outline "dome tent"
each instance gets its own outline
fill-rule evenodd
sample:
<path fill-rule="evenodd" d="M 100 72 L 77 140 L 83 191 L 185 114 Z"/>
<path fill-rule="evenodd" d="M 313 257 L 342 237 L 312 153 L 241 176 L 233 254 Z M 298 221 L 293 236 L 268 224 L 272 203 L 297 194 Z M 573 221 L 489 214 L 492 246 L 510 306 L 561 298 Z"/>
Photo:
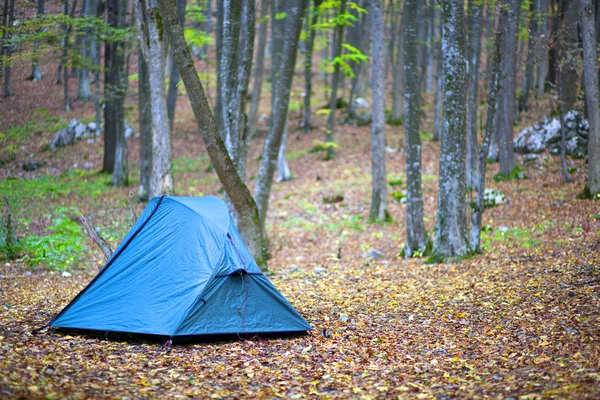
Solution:
<path fill-rule="evenodd" d="M 192 198 L 163 196 L 151 200 L 141 216 L 98 274 L 48 325 L 54 327 L 158 335 L 170 338 L 193 335 L 211 335 L 304 332 L 312 328 L 264 275 L 245 246 L 233 222 L 223 201 L 215 197 Z"/>

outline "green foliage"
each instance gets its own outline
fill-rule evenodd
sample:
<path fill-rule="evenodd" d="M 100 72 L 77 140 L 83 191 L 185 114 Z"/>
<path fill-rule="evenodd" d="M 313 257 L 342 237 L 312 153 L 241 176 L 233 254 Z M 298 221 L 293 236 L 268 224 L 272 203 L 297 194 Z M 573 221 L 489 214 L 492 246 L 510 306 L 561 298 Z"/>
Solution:
<path fill-rule="evenodd" d="M 49 234 L 44 236 L 31 235 L 23 239 L 20 251 L 24 254 L 24 258 L 31 267 L 35 268 L 41 266 L 54 270 L 65 270 L 71 268 L 79 261 L 81 253 L 86 250 L 85 241 L 85 235 L 82 230 L 76 222 L 70 219 L 70 215 L 78 213 L 75 209 L 67 207 L 61 207 L 55 210 L 55 215 L 50 226 L 45 229 Z"/>
<path fill-rule="evenodd" d="M 206 45 L 210 46 L 214 43 L 212 37 L 208 35 L 203 31 L 192 28 L 184 28 L 184 35 L 188 46 L 202 47 Z"/>
<path fill-rule="evenodd" d="M 527 178 L 523 170 L 516 166 L 508 175 L 503 174 L 499 173 L 495 175 L 494 175 L 492 179 L 497 182 L 504 182 L 508 181 L 517 180 L 527 179 Z"/>
<path fill-rule="evenodd" d="M 191 5 L 187 5 L 185 11 L 186 16 L 186 20 L 194 22 L 198 24 L 201 24 L 206 21 L 202 11 L 202 7 L 198 6 Z"/>
<path fill-rule="evenodd" d="M 315 140 L 314 142 L 313 140 L 313 147 L 308 150 L 309 153 L 327 152 L 329 148 L 337 149 L 339 145 L 337 143 L 333 142 L 323 142 L 319 140 Z"/>
<path fill-rule="evenodd" d="M 402 186 L 403 182 L 401 178 L 396 176 L 389 180 L 390 179 L 388 176 L 388 184 L 391 188 L 392 187 Z"/>

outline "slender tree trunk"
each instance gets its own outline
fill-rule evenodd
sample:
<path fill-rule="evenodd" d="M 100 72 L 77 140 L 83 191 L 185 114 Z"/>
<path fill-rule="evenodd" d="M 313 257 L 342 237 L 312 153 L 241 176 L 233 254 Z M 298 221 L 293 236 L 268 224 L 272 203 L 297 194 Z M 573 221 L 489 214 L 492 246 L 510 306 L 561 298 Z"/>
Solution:
<path fill-rule="evenodd" d="M 407 180 L 406 203 L 406 245 L 404 249 L 405 256 L 410 257 L 425 252 L 427 241 L 423 216 L 423 204 L 421 170 L 420 108 L 422 74 L 419 67 L 418 48 L 418 28 L 419 0 L 405 0 L 403 13 L 404 67 L 404 74 L 406 79 L 404 100 L 405 110 L 406 156 L 406 174 Z"/>
<path fill-rule="evenodd" d="M 473 188 L 477 185 L 478 153 L 478 92 L 479 86 L 478 82 L 479 64 L 481 50 L 482 22 L 483 3 L 479 0 L 469 0 L 469 4 L 467 20 L 468 27 L 467 38 L 468 73 L 467 104 L 468 108 L 467 131 L 467 186 Z"/>
<path fill-rule="evenodd" d="M 548 0 L 534 0 L 536 3 L 536 16 L 538 23 L 538 37 L 536 45 L 537 75 L 537 97 L 542 97 L 544 93 L 546 79 L 548 72 L 548 62 L 549 64 L 548 54 Z"/>
<path fill-rule="evenodd" d="M 170 66 L 171 64 L 170 73 L 169 84 L 167 94 L 167 112 L 168 114 L 170 131 L 173 132 L 174 119 L 175 115 L 175 111 L 177 99 L 178 85 L 180 79 L 178 70 L 176 66 L 171 59 Z M 177 3 L 178 10 L 178 14 L 182 27 L 185 23 L 185 11 L 187 0 L 178 0 Z M 169 52 L 169 58 L 173 59 L 172 58 L 172 54 L 173 53 Z"/>
<path fill-rule="evenodd" d="M 71 100 L 69 96 L 69 85 L 68 62 L 68 56 L 70 45 L 70 36 L 72 29 L 72 23 L 68 22 L 65 27 L 64 40 L 64 44 L 62 56 L 63 64 L 63 92 L 64 104 L 63 109 L 66 111 L 70 111 L 71 107 Z M 77 0 L 73 0 L 73 2 L 70 14 L 69 13 L 70 18 L 74 18 L 75 12 L 76 10 Z M 65 11 L 67 8 L 65 4 Z"/>
<path fill-rule="evenodd" d="M 341 71 L 339 63 L 335 63 L 331 86 L 330 109 L 330 113 L 328 117 L 326 135 L 326 142 L 332 144 L 335 142 L 334 135 L 335 123 L 337 104 L 337 94 L 338 88 L 341 78 L 340 73 Z M 341 24 L 336 25 L 335 48 L 333 56 L 334 59 L 341 56 L 342 50 L 342 46 L 344 35 L 344 29 L 345 25 Z M 335 155 L 335 150 L 334 146 L 329 146 L 327 149 L 327 154 L 326 159 L 332 159 Z M 347 0 L 340 0 L 339 14 L 345 13 Z"/>
<path fill-rule="evenodd" d="M 557 41 L 560 34 L 560 6 L 561 0 L 548 0 L 550 7 L 550 13 L 552 24 L 550 36 L 552 40 L 549 47 L 548 52 L 549 61 L 548 66 L 547 82 L 548 82 L 554 85 L 558 85 L 556 66 L 558 65 L 556 60 L 557 56 L 555 43 L 551 43 Z"/>
<path fill-rule="evenodd" d="M 7 44 L 8 41 L 10 41 L 11 35 L 10 29 L 13 27 L 14 18 L 15 0 L 6 0 L 9 1 L 8 12 L 8 21 L 6 25 L 7 30 L 4 35 L 5 39 L 3 45 L 6 46 L 5 51 L 6 62 L 5 66 L 4 77 L 5 81 L 4 92 L 4 97 L 9 97 L 13 95 L 13 92 L 11 84 L 11 66 L 12 62 L 11 58 L 12 52 L 12 44 Z"/>
<path fill-rule="evenodd" d="M 150 89 L 149 84 L 148 67 L 140 50 L 138 53 L 138 72 L 139 76 L 138 83 L 138 92 L 139 128 L 140 136 L 139 141 L 140 179 L 139 196 L 140 200 L 145 201 L 149 200 L 149 190 L 152 167 L 152 112 L 150 100 Z"/>
<path fill-rule="evenodd" d="M 404 40 L 403 27 L 405 24 L 405 19 L 403 14 L 402 19 L 400 33 L 400 37 L 398 41 L 398 51 L 394 68 L 394 72 L 392 92 L 392 105 L 390 113 L 390 121 L 392 124 L 399 125 L 402 121 L 404 117 L 404 101 L 405 81 L 404 66 L 405 62 L 404 57 Z"/>
<path fill-rule="evenodd" d="M 355 71 L 355 75 L 352 79 L 352 84 L 348 109 L 349 117 L 351 118 L 355 118 L 355 110 L 353 104 L 354 99 L 365 96 L 368 90 L 370 77 L 369 76 L 369 62 L 358 62 L 352 64 L 353 71 Z M 357 47 L 365 56 L 369 56 L 371 42 L 369 39 L 371 36 L 371 14 L 364 14 L 360 16 L 360 22 L 356 29 L 359 31 Z M 388 63 L 386 63 L 386 69 Z"/>
<path fill-rule="evenodd" d="M 370 214 L 370 220 L 386 221 L 389 217 L 387 206 L 387 181 L 385 157 L 385 106 L 384 102 L 385 92 L 385 55 L 384 30 L 382 12 L 382 0 L 372 0 L 370 10 L 372 26 L 373 57 L 372 78 L 372 91 L 373 95 L 372 108 L 373 121 L 372 124 L 372 196 Z"/>
<path fill-rule="evenodd" d="M 42 80 L 44 75 L 41 71 L 40 66 L 40 41 L 36 38 L 33 45 L 32 66 L 32 73 L 28 79 L 37 82 Z M 39 18 L 43 17 L 45 10 L 44 11 L 45 0 L 38 0 L 36 17 Z M 36 32 L 37 35 L 41 34 L 42 29 L 37 29 Z"/>
<path fill-rule="evenodd" d="M 564 182 L 572 182 L 572 179 L 568 173 L 566 161 L 566 140 L 565 117 L 565 96 L 562 81 L 564 79 L 563 74 L 569 63 L 568 58 L 571 56 L 564 50 L 568 49 L 569 43 L 565 43 L 569 40 L 562 34 L 558 40 L 558 41 L 555 51 L 556 56 L 555 60 L 557 64 L 555 67 L 556 78 L 558 83 L 558 99 L 559 107 L 560 129 L 560 148 L 561 170 Z M 558 32 L 562 32 L 566 29 L 569 29 L 564 26 L 564 21 L 561 20 L 561 23 L 558 27 Z"/>
<path fill-rule="evenodd" d="M 2 35 L 0 38 L 0 84 L 4 75 L 4 54 L 6 49 L 5 42 L 7 38 L 8 32 L 8 16 L 9 6 L 10 0 L 4 0 L 4 5 L 2 11 Z"/>
<path fill-rule="evenodd" d="M 584 75 L 585 85 L 586 105 L 588 113 L 589 129 L 588 156 L 588 180 L 587 185 L 592 199 L 598 199 L 600 192 L 600 110 L 598 76 L 598 62 L 597 43 L 594 30 L 594 17 L 593 0 L 580 0 L 580 6 L 581 29 L 583 48 Z"/>
<path fill-rule="evenodd" d="M 149 184 L 149 199 L 164 194 L 169 195 L 173 193 L 173 181 L 171 173 L 171 137 L 167 112 L 165 88 L 164 84 L 166 47 L 165 36 L 163 30 L 164 22 L 158 10 L 157 0 L 138 0 L 137 22 L 138 26 L 139 45 L 148 66 L 150 89 L 150 96 L 152 111 L 152 172 Z"/>
<path fill-rule="evenodd" d="M 267 270 L 267 262 L 264 231 L 260 220 L 257 206 L 250 192 L 237 171 L 218 130 L 204 90 L 194 66 L 193 60 L 184 37 L 182 28 L 178 21 L 175 0 L 160 0 L 159 5 L 165 29 L 173 51 L 173 56 L 182 77 L 201 134 L 212 163 L 226 192 L 234 204 L 239 214 L 238 227 L 246 245 L 257 263 L 263 270 Z"/>
<path fill-rule="evenodd" d="M 443 103 L 443 71 L 442 60 L 443 60 L 441 36 L 442 26 L 440 7 L 436 6 L 434 10 L 435 18 L 437 25 L 436 29 L 437 33 L 436 35 L 437 39 L 435 44 L 436 52 L 436 69 L 435 76 L 436 84 L 434 109 L 434 116 L 433 141 L 439 141 L 441 137 L 442 131 Z"/>
<path fill-rule="evenodd" d="M 502 19 L 505 23 L 498 29 L 504 29 L 507 33 L 503 37 L 504 41 L 503 48 L 506 56 L 502 58 L 500 67 L 501 71 L 499 83 L 500 87 L 498 95 L 499 96 L 497 125 L 498 145 L 500 165 L 500 173 L 509 176 L 515 167 L 515 160 L 513 148 L 513 135 L 515 104 L 516 96 L 515 90 L 516 64 L 519 14 L 520 4 L 520 0 L 507 0 L 502 7 Z"/>
<path fill-rule="evenodd" d="M 262 87 L 263 83 L 265 66 L 265 49 L 267 40 L 267 36 L 269 4 L 268 0 L 260 0 L 261 4 L 260 23 L 258 39 L 258 44 L 256 60 L 254 71 L 253 86 L 248 126 L 249 126 L 248 138 L 253 138 L 256 134 L 257 128 L 258 114 Z"/>
<path fill-rule="evenodd" d="M 308 0 L 294 0 L 287 12 L 286 23 L 287 28 L 282 55 L 282 61 L 280 66 L 275 105 L 272 115 L 269 133 L 265 141 L 255 192 L 255 196 L 261 223 L 265 224 L 268 205 L 278 153 L 280 148 L 287 119 L 288 109 L 298 44 L 303 18 Z"/>
<path fill-rule="evenodd" d="M 464 256 L 468 251 L 466 213 L 466 180 L 465 173 L 466 151 L 466 79 L 465 32 L 464 25 L 463 2 L 459 0 L 442 0 L 443 31 L 442 44 L 443 48 L 444 90 L 444 121 L 441 142 L 438 185 L 438 203 L 434 244 L 434 255 L 439 261 L 449 257 Z"/>
<path fill-rule="evenodd" d="M 578 27 L 579 13 L 578 0 L 564 0 L 564 12 L 561 32 L 559 42 L 564 40 L 564 44 L 561 48 L 564 64 L 561 69 L 559 82 L 563 96 L 563 104 L 565 112 L 573 110 L 577 99 L 577 93 L 579 80 L 577 74 L 577 66 L 579 59 L 580 50 L 578 44 Z"/>
<path fill-rule="evenodd" d="M 485 209 L 484 199 L 485 187 L 486 161 L 492 136 L 492 132 L 495 125 L 494 121 L 497 109 L 496 104 L 496 100 L 500 71 L 500 59 L 502 56 L 503 30 L 497 28 L 496 33 L 495 44 L 491 50 L 487 60 L 491 65 L 492 75 L 492 79 L 490 83 L 490 89 L 487 106 L 486 127 L 482 146 L 479 152 L 479 167 L 477 183 L 477 195 L 472 216 L 472 222 L 470 240 L 470 248 L 472 252 L 481 253 L 480 243 L 482 219 L 483 213 Z"/>
<path fill-rule="evenodd" d="M 309 25 L 309 35 L 305 57 L 304 66 L 304 77 L 305 89 L 303 116 L 303 131 L 308 133 L 311 129 L 311 109 L 312 87 L 312 65 L 313 53 L 316 31 L 313 27 L 318 21 L 319 15 L 319 7 L 323 0 L 313 0 L 312 15 Z"/>
<path fill-rule="evenodd" d="M 205 16 L 205 34 L 208 38 L 211 35 L 212 21 L 213 8 L 212 7 L 213 5 L 212 0 L 207 0 Z M 205 44 L 203 48 L 203 53 L 205 57 L 207 57 L 208 51 L 208 44 Z"/>
<path fill-rule="evenodd" d="M 92 36 L 92 31 L 87 29 L 82 40 L 80 53 L 84 60 L 84 65 L 80 68 L 79 73 L 80 73 L 78 85 L 78 99 L 82 101 L 88 101 L 92 99 L 91 90 L 90 69 L 86 64 L 90 63 L 92 64 L 96 61 L 94 55 L 93 49 L 96 45 L 96 40 Z M 84 0 L 84 17 L 93 17 L 97 15 L 98 0 Z"/>
<path fill-rule="evenodd" d="M 519 111 L 529 111 L 529 95 L 535 84 L 534 70 L 536 63 L 536 59 L 535 42 L 538 36 L 537 22 L 538 22 L 536 7 L 537 0 L 535 0 L 530 3 L 531 16 L 530 17 L 530 26 L 525 73 L 523 77 L 522 94 L 519 100 Z"/>
<path fill-rule="evenodd" d="M 125 68 L 125 43 L 119 40 L 116 44 L 111 66 L 111 70 L 107 71 L 114 77 L 116 86 L 113 93 L 115 97 L 111 106 L 116 117 L 116 124 L 114 127 L 116 131 L 115 139 L 115 156 L 112 180 L 113 186 L 122 186 L 128 184 L 128 152 L 124 126 L 125 114 L 124 108 L 126 95 L 128 85 L 127 78 L 128 80 L 127 72 Z M 119 29 L 125 29 L 126 25 L 126 18 L 128 7 L 128 0 L 118 0 L 117 7 L 116 23 Z M 109 16 L 111 11 L 109 5 Z"/>

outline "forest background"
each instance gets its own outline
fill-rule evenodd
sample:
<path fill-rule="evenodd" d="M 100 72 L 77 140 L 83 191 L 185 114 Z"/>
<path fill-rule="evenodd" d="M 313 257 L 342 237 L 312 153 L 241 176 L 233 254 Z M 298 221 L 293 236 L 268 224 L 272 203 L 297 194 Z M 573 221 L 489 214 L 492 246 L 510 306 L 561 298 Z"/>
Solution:
<path fill-rule="evenodd" d="M 599 390 L 599 276 L 600 109 L 598 103 L 598 42 L 600 15 L 597 2 L 586 0 L 463 1 L 453 0 L 290 1 L 206 0 L 193 4 L 163 0 L 5 1 L 2 10 L 1 80 L 5 97 L 0 100 L 1 273 L 0 394 L 13 397 L 114 397 L 126 395 L 184 397 L 518 397 L 597 397 Z M 289 339 L 246 338 L 240 341 L 175 346 L 170 354 L 157 354 L 157 344 L 133 337 L 72 336 L 55 330 L 36 337 L 29 332 L 45 323 L 90 281 L 142 211 L 148 198 L 163 194 L 224 196 L 250 251 L 275 284 L 316 330 L 310 335 Z M 81 222 L 106 241 L 93 240 Z"/>

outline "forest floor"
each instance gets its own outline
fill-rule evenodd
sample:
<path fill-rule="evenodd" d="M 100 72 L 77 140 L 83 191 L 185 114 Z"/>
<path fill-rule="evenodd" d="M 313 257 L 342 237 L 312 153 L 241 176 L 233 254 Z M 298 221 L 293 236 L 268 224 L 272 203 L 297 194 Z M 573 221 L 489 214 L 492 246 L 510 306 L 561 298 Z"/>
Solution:
<path fill-rule="evenodd" d="M 337 398 L 596 398 L 600 397 L 600 210 L 597 202 L 576 199 L 585 182 L 586 166 L 582 160 L 568 160 L 575 183 L 562 182 L 558 157 L 547 156 L 526 164 L 519 155 L 518 162 L 528 179 L 503 182 L 492 181 L 498 165 L 490 165 L 487 186 L 504 191 L 508 201 L 484 214 L 483 254 L 454 263 L 425 265 L 424 259 L 405 260 L 399 257 L 404 241 L 404 206 L 390 196 L 391 223 L 368 224 L 370 201 L 370 127 L 338 126 L 338 154 L 333 161 L 323 161 L 323 154 L 308 152 L 325 133 L 319 129 L 296 135 L 299 113 L 291 112 L 287 160 L 296 179 L 274 185 L 268 217 L 271 280 L 315 330 L 304 336 L 282 339 L 245 337 L 240 340 L 174 345 L 170 354 L 160 350 L 161 342 L 142 338 L 103 337 L 50 330 L 35 336 L 29 333 L 55 315 L 91 280 L 103 262 L 100 251 L 67 218 L 75 213 L 85 213 L 115 247 L 145 206 L 137 201 L 136 138 L 129 139 L 132 184 L 124 188 L 111 188 L 109 176 L 97 173 L 102 164 L 102 139 L 52 151 L 46 149 L 52 135 L 74 117 L 91 117 L 92 106 L 76 104 L 72 113 L 61 112 L 61 87 L 51 87 L 52 70 L 47 73 L 45 95 L 33 91 L 26 96 L 42 96 L 33 109 L 23 95 L 0 101 L 2 124 L 0 139 L 0 192 L 10 199 L 14 226 L 21 241 L 46 246 L 47 254 L 23 254 L 15 261 L 4 261 L 0 270 L 0 397 L 35 398 L 211 397 L 218 398 L 328 397 Z M 185 97 L 180 97 L 173 139 L 174 175 L 178 196 L 219 195 L 220 186 L 215 172 L 206 172 L 209 162 Z M 423 134 L 423 177 L 426 226 L 431 233 L 435 222 L 439 144 Z M 387 167 L 390 192 L 400 195 L 406 184 L 403 127 L 387 127 Z M 253 139 L 249 159 L 250 186 L 254 181 L 262 140 Z M 425 97 L 424 131 L 431 131 L 430 96 Z M 28 172 L 20 167 L 27 159 L 43 162 L 40 169 Z M 523 126 L 543 116 L 545 104 L 523 119 Z M 128 106 L 127 113 L 135 123 L 135 106 Z M 382 258 L 369 257 L 369 250 L 381 251 Z"/>

